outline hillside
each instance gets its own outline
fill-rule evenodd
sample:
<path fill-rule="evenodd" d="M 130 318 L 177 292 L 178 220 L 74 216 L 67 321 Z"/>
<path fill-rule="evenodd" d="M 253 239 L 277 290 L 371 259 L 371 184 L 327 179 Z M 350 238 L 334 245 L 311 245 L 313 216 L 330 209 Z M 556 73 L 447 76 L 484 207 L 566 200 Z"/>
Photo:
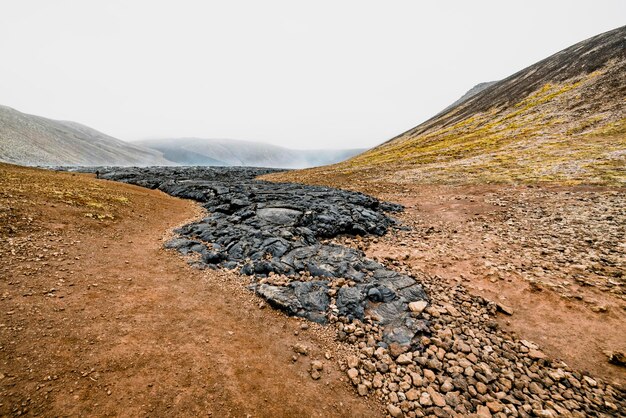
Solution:
<path fill-rule="evenodd" d="M 136 144 L 161 152 L 167 159 L 182 165 L 237 166 L 271 167 L 290 168 L 302 168 L 337 163 L 364 151 L 360 149 L 336 150 L 296 150 L 259 142 L 224 139 L 176 138 L 174 139 L 155 139 L 139 141 Z"/>
<path fill-rule="evenodd" d="M 497 83 L 499 81 L 491 81 L 489 82 L 483 82 L 476 85 L 469 90 L 462 96 L 457 100 L 443 110 L 441 113 L 444 113 L 460 104 L 491 86 Z"/>
<path fill-rule="evenodd" d="M 57 121 L 38 116 L 26 114 L 5 106 L 0 106 L 0 161 L 24 165 L 153 165 L 173 164 L 162 157 L 160 152 L 127 143 L 80 124 L 68 121 Z"/>
<path fill-rule="evenodd" d="M 274 179 L 324 183 L 331 175 L 336 183 L 351 184 L 356 181 L 380 180 L 397 183 L 565 182 L 575 184 L 603 184 L 622 185 L 626 183 L 626 65 L 626 27 L 622 27 L 578 43 L 496 83 L 427 121 L 371 150 L 340 164 L 322 168 L 274 175 Z"/>

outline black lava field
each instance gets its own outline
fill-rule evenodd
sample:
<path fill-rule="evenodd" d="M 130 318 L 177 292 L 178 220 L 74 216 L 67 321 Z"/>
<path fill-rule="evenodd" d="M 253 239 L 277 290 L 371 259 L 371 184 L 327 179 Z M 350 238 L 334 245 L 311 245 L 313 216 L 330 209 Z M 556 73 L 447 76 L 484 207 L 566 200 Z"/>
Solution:
<path fill-rule="evenodd" d="M 411 317 L 408 303 L 428 299 L 422 287 L 411 277 L 394 271 L 366 257 L 361 250 L 321 242 L 340 235 L 384 235 L 389 228 L 397 227 L 396 223 L 387 213 L 401 211 L 401 206 L 380 201 L 364 194 L 325 187 L 261 181 L 254 178 L 278 170 L 240 167 L 150 167 L 146 168 L 98 168 L 97 173 L 100 178 L 128 183 L 159 190 L 176 197 L 192 199 L 200 203 L 210 214 L 205 218 L 177 229 L 178 236 L 167 243 L 166 247 L 175 249 L 186 255 L 196 255 L 193 262 L 203 267 L 233 269 L 254 279 L 250 288 L 274 307 L 291 315 L 300 316 L 319 323 L 325 323 L 332 317 L 347 320 L 362 319 L 367 315 L 383 326 L 385 343 L 413 344 L 428 328 L 426 321 Z M 287 278 L 280 285 L 268 283 L 267 278 L 278 275 Z"/>

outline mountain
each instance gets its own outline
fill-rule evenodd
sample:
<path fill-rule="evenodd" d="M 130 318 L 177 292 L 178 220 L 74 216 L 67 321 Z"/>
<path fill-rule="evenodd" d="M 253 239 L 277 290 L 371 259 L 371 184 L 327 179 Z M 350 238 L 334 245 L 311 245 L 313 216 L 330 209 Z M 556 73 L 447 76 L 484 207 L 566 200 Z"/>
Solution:
<path fill-rule="evenodd" d="M 332 166 L 270 176 L 275 179 L 327 183 L 326 179 L 334 177 L 346 182 L 374 180 L 396 183 L 547 182 L 625 185 L 626 180 L 626 25 L 578 43 L 487 87 L 412 129 L 350 160 Z"/>
<path fill-rule="evenodd" d="M 300 168 L 337 163 L 364 151 L 361 149 L 333 150 L 296 150 L 258 142 L 224 139 L 180 138 L 173 139 L 155 139 L 139 141 L 135 143 L 162 153 L 165 158 L 182 165 L 240 166 L 292 168 Z"/>
<path fill-rule="evenodd" d="M 499 81 L 491 81 L 489 82 L 483 82 L 476 85 L 469 90 L 462 96 L 457 100 L 443 110 L 441 113 L 444 113 L 460 104 L 491 86 L 497 83 Z"/>
<path fill-rule="evenodd" d="M 163 158 L 160 152 L 134 145 L 109 136 L 86 126 L 74 122 L 53 120 L 38 116 L 25 114 L 6 106 L 0 106 L 0 161 L 24 165 L 141 165 L 171 165 L 172 163 Z"/>

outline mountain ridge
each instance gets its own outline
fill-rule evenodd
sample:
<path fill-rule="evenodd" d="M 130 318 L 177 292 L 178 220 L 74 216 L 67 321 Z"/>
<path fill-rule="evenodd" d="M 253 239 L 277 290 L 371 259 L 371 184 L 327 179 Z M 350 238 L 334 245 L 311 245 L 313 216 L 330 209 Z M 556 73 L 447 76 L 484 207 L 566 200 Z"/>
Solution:
<path fill-rule="evenodd" d="M 108 165 L 167 165 L 172 163 L 163 158 L 159 152 L 131 144 L 105 134 L 87 126 L 76 122 L 55 120 L 40 116 L 27 114 L 7 106 L 0 105 L 0 161 L 23 165 L 81 165 L 85 166 Z"/>
<path fill-rule="evenodd" d="M 330 175 L 345 178 L 346 183 L 370 179 L 399 183 L 421 182 L 425 183 L 554 182 L 626 185 L 626 101 L 626 25 L 580 42 L 517 72 L 407 131 L 343 163 L 311 170 L 273 175 L 268 178 L 292 181 L 298 178 L 308 182 L 323 183 Z"/>
<path fill-rule="evenodd" d="M 280 168 L 299 168 L 336 163 L 360 153 L 364 149 L 355 149 L 333 150 L 326 149 L 314 150 L 298 150 L 261 142 L 257 142 L 242 140 L 188 137 L 141 140 L 134 142 L 147 148 L 151 148 L 160 152 L 171 160 L 182 165 L 192 165 L 191 162 L 207 160 L 208 164 L 200 164 L 202 165 L 244 166 Z"/>
<path fill-rule="evenodd" d="M 438 114 L 444 113 L 467 100 L 472 97 L 495 84 L 499 82 L 497 81 L 482 82 L 475 85 L 458 99 L 454 102 L 445 108 L 440 112 Z"/>
<path fill-rule="evenodd" d="M 7 106 L 0 105 L 0 161 L 22 165 L 59 166 L 144 166 L 159 165 L 246 166 L 284 168 L 301 168 L 336 163 L 362 152 L 365 149 L 326 150 L 297 150 L 264 143 L 241 140 L 192 138 L 156 139 L 127 142 L 110 136 L 78 122 L 62 120 L 55 120 L 36 115 L 27 114 Z"/>

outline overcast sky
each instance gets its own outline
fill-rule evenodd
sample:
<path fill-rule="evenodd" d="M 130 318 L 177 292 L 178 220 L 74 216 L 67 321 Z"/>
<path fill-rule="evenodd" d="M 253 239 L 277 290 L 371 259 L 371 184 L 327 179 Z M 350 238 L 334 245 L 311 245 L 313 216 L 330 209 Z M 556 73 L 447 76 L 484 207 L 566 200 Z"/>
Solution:
<path fill-rule="evenodd" d="M 479 82 L 500 79 L 583 39 L 626 24 L 626 0 L 560 1 L 334 1 L 172 1 L 0 0 L 0 104 L 54 119 L 74 120 L 124 140 L 187 136 L 264 141 L 295 148 L 336 148 L 369 147 L 391 138 L 429 118 Z"/>

